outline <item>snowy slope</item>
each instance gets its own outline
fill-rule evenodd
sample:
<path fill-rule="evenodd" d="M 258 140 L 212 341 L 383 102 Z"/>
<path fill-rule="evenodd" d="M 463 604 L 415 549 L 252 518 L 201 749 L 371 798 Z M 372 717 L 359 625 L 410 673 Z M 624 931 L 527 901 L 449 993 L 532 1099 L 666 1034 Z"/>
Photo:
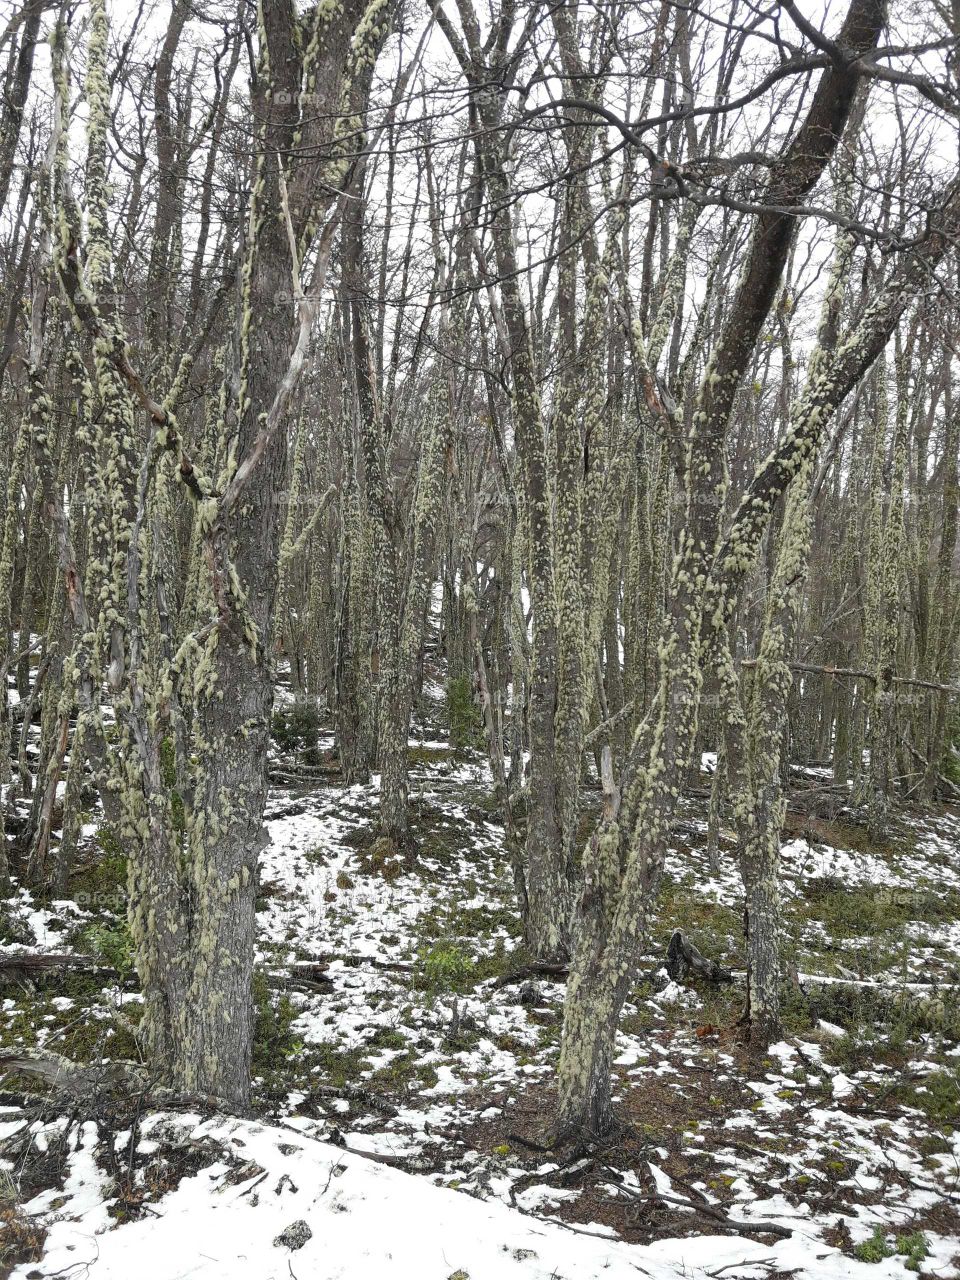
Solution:
<path fill-rule="evenodd" d="M 708 1276 L 748 1277 L 801 1268 L 806 1276 L 875 1280 L 902 1274 L 899 1262 L 870 1265 L 854 1262 L 806 1234 L 801 1223 L 794 1238 L 769 1246 L 731 1236 L 702 1236 L 633 1247 L 597 1234 L 538 1221 L 495 1201 L 484 1202 L 280 1127 L 236 1120 L 157 1115 L 144 1125 L 144 1136 L 182 1126 L 180 1142 L 220 1143 L 241 1165 L 224 1157 L 186 1178 L 138 1220 L 117 1226 L 104 1211 L 104 1179 L 91 1155 L 97 1134 L 92 1123 L 84 1126 L 65 1189 L 41 1265 L 28 1262 L 14 1271 L 12 1280 L 66 1275 L 87 1280 L 290 1280 L 462 1280 L 637 1280 L 701 1280 Z M 283 1232 L 304 1221 L 313 1235 L 298 1249 L 276 1242 Z M 25 1207 L 31 1213 L 45 1208 L 50 1192 Z"/>

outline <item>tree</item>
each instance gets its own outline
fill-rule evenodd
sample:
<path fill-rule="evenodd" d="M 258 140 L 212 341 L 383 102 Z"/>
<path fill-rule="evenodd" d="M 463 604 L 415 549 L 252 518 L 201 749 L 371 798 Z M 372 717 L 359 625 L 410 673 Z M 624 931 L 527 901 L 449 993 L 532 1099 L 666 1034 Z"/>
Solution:
<path fill-rule="evenodd" d="M 272 695 L 271 640 L 281 532 L 278 498 L 285 476 L 287 406 L 308 354 L 316 308 L 312 299 L 362 132 L 361 118 L 374 62 L 389 25 L 385 3 L 315 10 L 302 22 L 285 0 L 263 4 L 258 27 L 259 59 L 252 105 L 257 128 L 246 236 L 233 313 L 232 353 L 220 396 L 221 475 L 215 482 L 196 467 L 183 444 L 175 409 L 190 376 L 191 352 L 182 352 L 163 401 L 153 398 L 138 372 L 115 305 L 105 144 L 110 122 L 107 16 L 102 0 L 93 0 L 85 75 L 89 118 L 83 219 L 68 187 L 65 127 L 56 138 L 53 266 L 64 296 L 89 348 L 84 407 L 91 439 L 91 562 L 82 584 L 61 503 L 52 487 L 49 504 L 58 532 L 61 562 L 77 625 L 80 717 L 102 776 L 101 795 L 128 851 L 131 934 L 145 1001 L 142 1035 L 156 1076 L 175 1088 L 243 1106 L 249 1090 L 254 909 Z M 175 645 L 164 574 L 164 547 L 172 532 L 167 458 L 194 505 L 194 519 L 204 551 L 210 607 L 200 626 Z M 118 743 L 108 744 L 96 697 L 104 671 L 117 715 Z M 159 200 L 155 249 L 162 259 L 171 234 L 169 204 Z M 65 59 L 60 56 L 57 86 L 59 119 L 66 112 Z M 309 292 L 302 285 L 302 264 L 313 260 Z"/>

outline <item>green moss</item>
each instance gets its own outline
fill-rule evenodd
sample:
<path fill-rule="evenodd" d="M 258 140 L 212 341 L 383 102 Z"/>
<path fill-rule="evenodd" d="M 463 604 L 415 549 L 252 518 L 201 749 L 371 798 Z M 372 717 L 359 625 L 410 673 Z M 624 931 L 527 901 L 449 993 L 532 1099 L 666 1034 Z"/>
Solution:
<path fill-rule="evenodd" d="M 810 992 L 809 1005 L 813 1016 L 838 1025 L 846 1031 L 845 1037 L 831 1040 L 824 1048 L 831 1063 L 842 1066 L 858 1066 L 869 1060 L 898 1066 L 911 1055 L 911 1047 L 930 1034 L 954 1040 L 960 1035 L 960 1011 L 953 1002 L 939 997 L 918 997 L 908 991 L 825 984 Z"/>
<path fill-rule="evenodd" d="M 368 1046 L 385 1049 L 405 1049 L 409 1043 L 406 1037 L 399 1031 L 394 1028 L 380 1027 L 368 1042 Z"/>
<path fill-rule="evenodd" d="M 743 937 L 742 919 L 738 911 L 728 905 L 715 901 L 703 894 L 701 886 L 692 874 L 678 881 L 666 874 L 662 879 L 657 909 L 657 917 L 665 931 L 680 928 L 691 935 L 702 952 L 721 963 L 735 967 L 743 967 L 745 961 L 741 952 Z M 665 952 L 670 933 L 666 932 L 663 945 Z"/>
<path fill-rule="evenodd" d="M 408 748 L 408 760 L 410 764 L 428 764 L 449 761 L 454 757 L 454 750 L 450 748 L 419 746 Z"/>
<path fill-rule="evenodd" d="M 419 1062 L 415 1068 L 415 1074 L 424 1088 L 434 1088 L 440 1079 L 435 1068 L 432 1064 Z"/>
<path fill-rule="evenodd" d="M 917 1144 L 918 1149 L 923 1155 L 928 1156 L 940 1154 L 950 1154 L 953 1149 L 953 1144 L 941 1134 L 929 1134 L 920 1138 Z"/>
<path fill-rule="evenodd" d="M 423 1062 L 416 1051 L 409 1049 L 392 1058 L 390 1062 L 374 1071 L 365 1084 L 371 1087 L 380 1087 L 390 1092 L 407 1091 L 416 1081 L 418 1086 L 431 1087 L 437 1083 L 438 1077 L 435 1069 L 431 1064 Z"/>
<path fill-rule="evenodd" d="M 888 936 L 892 928 L 920 920 L 932 923 L 955 920 L 960 913 L 960 894 L 943 891 L 932 885 L 919 885 L 912 889 L 874 885 L 851 886 L 835 876 L 810 878 L 802 885 L 807 909 L 801 913 L 808 918 L 820 920 L 831 937 Z"/>
<path fill-rule="evenodd" d="M 338 1088 L 357 1083 L 363 1074 L 370 1071 L 370 1063 L 361 1049 L 343 1050 L 333 1043 L 322 1042 L 310 1045 L 305 1057 L 305 1061 L 314 1077 L 319 1077 L 322 1082 Z"/>
<path fill-rule="evenodd" d="M 82 1063 L 108 1058 L 113 1060 L 140 1061 L 142 1056 L 135 1032 L 137 1022 L 142 1014 L 142 1007 L 136 1004 L 123 1005 L 122 1015 L 112 1003 L 104 1003 L 98 980 L 88 975 L 60 975 L 41 992 L 35 990 L 21 996 L 0 1020 L 0 1045 L 7 1047 L 50 1047 L 73 1062 Z M 70 1005 L 55 1004 L 55 996 L 71 999 Z"/>
<path fill-rule="evenodd" d="M 7 944 L 30 945 L 34 939 L 33 932 L 27 923 L 13 914 L 8 903 L 0 903 L 0 943 Z"/>
<path fill-rule="evenodd" d="M 161 770 L 164 783 L 170 792 L 171 806 L 174 828 L 177 833 L 182 837 L 186 827 L 185 809 L 182 797 L 176 787 L 176 753 L 174 740 L 170 737 L 166 737 L 161 743 L 160 754 Z"/>
<path fill-rule="evenodd" d="M 949 1131 L 948 1126 L 956 1125 L 960 1112 L 960 1066 L 949 1069 L 933 1071 L 914 1084 L 901 1086 L 896 1092 L 900 1101 L 923 1112 L 931 1121 Z"/>
<path fill-rule="evenodd" d="M 127 859 L 119 836 L 111 824 L 105 823 L 99 827 L 95 840 L 101 854 L 93 860 L 77 867 L 69 880 L 69 892 L 79 904 L 105 905 L 110 904 L 114 910 L 120 908 L 126 896 L 127 876 Z"/>
<path fill-rule="evenodd" d="M 446 686 L 446 709 L 449 731 L 449 739 L 451 748 L 458 752 L 468 749 L 480 749 L 483 744 L 482 722 L 479 710 L 475 703 L 469 677 L 463 676 L 448 680 Z"/>

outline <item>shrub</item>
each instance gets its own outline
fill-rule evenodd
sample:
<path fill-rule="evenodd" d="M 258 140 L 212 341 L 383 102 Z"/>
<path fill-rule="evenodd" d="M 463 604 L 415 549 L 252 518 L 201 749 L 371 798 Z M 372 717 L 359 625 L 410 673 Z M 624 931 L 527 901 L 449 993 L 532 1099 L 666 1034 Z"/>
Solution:
<path fill-rule="evenodd" d="M 255 1014 L 253 1049 L 253 1068 L 255 1073 L 267 1075 L 278 1068 L 280 1061 L 294 1056 L 302 1048 L 292 1034 L 292 1024 L 297 1016 L 297 1010 L 286 994 L 274 1000 L 263 971 L 258 971 L 254 973 L 252 994 Z"/>
<path fill-rule="evenodd" d="M 907 1104 L 920 1110 L 935 1124 L 946 1126 L 954 1125 L 960 1112 L 960 1067 L 932 1070 L 912 1087 L 903 1091 L 902 1097 Z"/>
<path fill-rule="evenodd" d="M 895 1252 L 894 1248 L 887 1244 L 885 1234 L 881 1227 L 877 1227 L 869 1239 L 854 1247 L 853 1254 L 860 1261 L 876 1264 L 887 1258 L 894 1256 Z"/>
<path fill-rule="evenodd" d="M 297 701 L 290 705 L 280 707 L 273 713 L 272 726 L 272 736 L 277 747 L 284 751 L 316 753 L 319 743 L 320 717 L 318 709 L 311 701 Z"/>
<path fill-rule="evenodd" d="M 905 1267 L 911 1271 L 919 1271 L 920 1264 L 929 1254 L 928 1241 L 922 1232 L 918 1231 L 909 1234 L 899 1235 L 896 1240 L 896 1252 L 906 1258 Z"/>
<path fill-rule="evenodd" d="M 40 1261 L 47 1229 L 26 1216 L 14 1204 L 6 1202 L 6 1197 L 0 1205 L 0 1274 L 8 1275 L 17 1264 Z"/>
<path fill-rule="evenodd" d="M 113 925 L 93 924 L 82 927 L 76 940 L 80 948 L 90 953 L 115 970 L 123 978 L 133 971 L 132 942 L 128 926 L 124 919 Z"/>
<path fill-rule="evenodd" d="M 422 984 L 429 990 L 436 992 L 458 990 L 472 974 L 473 964 L 472 959 L 454 944 L 448 943 L 438 943 L 420 956 L 421 966 Z"/>

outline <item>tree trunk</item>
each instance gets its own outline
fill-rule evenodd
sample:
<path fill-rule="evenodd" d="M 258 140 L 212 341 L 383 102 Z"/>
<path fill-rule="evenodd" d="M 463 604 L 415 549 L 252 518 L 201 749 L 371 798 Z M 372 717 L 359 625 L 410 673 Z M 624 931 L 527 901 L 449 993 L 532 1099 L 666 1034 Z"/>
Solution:
<path fill-rule="evenodd" d="M 741 858 L 746 895 L 744 917 L 747 946 L 747 995 L 743 1021 L 748 1025 L 751 1048 L 761 1053 L 781 1036 L 781 981 L 780 824 L 774 821 L 755 839 L 750 841 Z"/>

